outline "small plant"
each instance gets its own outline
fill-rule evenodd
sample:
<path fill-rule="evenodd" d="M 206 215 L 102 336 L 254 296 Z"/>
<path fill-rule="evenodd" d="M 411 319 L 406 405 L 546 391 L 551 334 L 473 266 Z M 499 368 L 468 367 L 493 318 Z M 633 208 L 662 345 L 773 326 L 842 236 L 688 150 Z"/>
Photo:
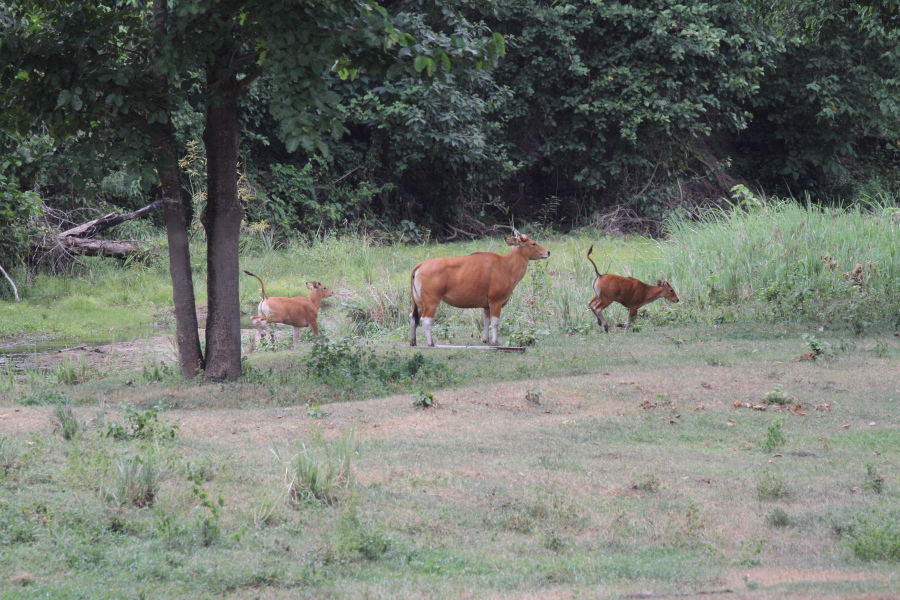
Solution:
<path fill-rule="evenodd" d="M 763 444 L 763 450 L 766 452 L 773 452 L 784 446 L 786 442 L 786 438 L 783 431 L 783 425 L 784 419 L 780 417 L 771 422 L 766 433 L 766 438 Z"/>
<path fill-rule="evenodd" d="M 803 339 L 805 340 L 807 351 L 801 358 L 801 360 L 810 360 L 814 361 L 820 358 L 833 358 L 835 354 L 830 343 L 820 340 L 811 334 L 804 334 Z"/>
<path fill-rule="evenodd" d="M 655 476 L 651 475 L 645 477 L 640 481 L 631 486 L 633 490 L 634 490 L 651 494 L 657 494 L 660 490 L 660 482 Z"/>
<path fill-rule="evenodd" d="M 792 523 L 787 513 L 782 508 L 775 508 L 766 516 L 766 522 L 769 526 L 777 528 L 784 528 L 789 527 Z"/>
<path fill-rule="evenodd" d="M 284 468 L 284 480 L 290 501 L 296 504 L 309 503 L 319 503 L 329 505 L 336 504 L 347 490 L 352 486 L 353 480 L 351 465 L 354 452 L 353 430 L 342 437 L 329 443 L 319 438 L 315 440 L 315 446 L 301 445 L 301 451 L 290 459 L 284 459 L 275 447 L 269 449 Z"/>
<path fill-rule="evenodd" d="M 52 420 L 55 431 L 59 432 L 65 440 L 70 441 L 76 438 L 83 427 L 84 423 L 75 413 L 73 409 L 70 405 L 55 405 L 53 409 Z"/>
<path fill-rule="evenodd" d="M 115 462 L 111 480 L 102 487 L 102 494 L 107 501 L 117 507 L 126 507 L 130 506 L 141 507 L 152 506 L 158 490 L 159 480 L 159 471 L 152 459 L 138 456 L 131 456 Z"/>
<path fill-rule="evenodd" d="M 163 441 L 174 439 L 178 425 L 161 421 L 158 416 L 160 406 L 143 412 L 139 412 L 129 405 L 125 405 L 123 409 L 125 413 L 125 425 L 112 422 L 106 422 L 106 436 L 118 440 L 142 439 Z"/>
<path fill-rule="evenodd" d="M 349 558 L 363 558 L 369 560 L 376 560 L 390 548 L 390 541 L 378 525 L 368 527 L 361 523 L 353 507 L 341 516 L 339 528 L 339 537 L 337 547 L 340 554 Z"/>
<path fill-rule="evenodd" d="M 317 402 L 310 402 L 307 407 L 307 415 L 311 418 L 318 419 L 324 417 L 325 414 Z"/>
<path fill-rule="evenodd" d="M 206 512 L 198 515 L 196 521 L 197 530 L 200 544 L 205 547 L 209 547 L 219 538 L 221 531 L 219 522 L 224 504 L 224 500 L 219 496 L 215 502 L 211 500 L 207 492 L 202 488 L 203 480 L 199 477 L 189 478 L 193 485 L 192 492 L 199 501 L 199 508 L 205 508 Z"/>
<path fill-rule="evenodd" d="M 864 489 L 878 494 L 882 493 L 884 486 L 884 478 L 878 474 L 875 468 L 872 464 L 866 464 L 867 474 L 864 483 Z"/>
<path fill-rule="evenodd" d="M 525 396 L 526 403 L 536 406 L 540 406 L 542 398 L 542 390 L 538 387 L 534 387 L 527 390 Z"/>
<path fill-rule="evenodd" d="M 791 403 L 792 399 L 777 386 L 771 391 L 766 393 L 764 397 L 765 402 L 772 404 L 787 405 Z"/>
<path fill-rule="evenodd" d="M 0 480 L 4 479 L 9 476 L 11 472 L 15 469 L 18 463 L 18 453 L 6 437 L 0 436 Z"/>
<path fill-rule="evenodd" d="M 425 391 L 419 391 L 412 395 L 413 400 L 412 403 L 413 407 L 423 409 L 432 407 L 436 403 L 433 394 Z"/>
<path fill-rule="evenodd" d="M 564 551 L 567 545 L 565 539 L 559 535 L 555 530 L 549 530 L 543 532 L 540 537 L 541 545 L 546 549 L 556 553 L 560 553 Z"/>
<path fill-rule="evenodd" d="M 757 489 L 758 499 L 761 501 L 782 499 L 787 497 L 788 493 L 784 478 L 766 469 L 757 484 Z"/>
<path fill-rule="evenodd" d="M 751 538 L 740 543 L 740 554 L 737 563 L 742 566 L 760 566 L 760 556 L 766 540 Z M 749 582 L 747 587 L 750 587 Z"/>

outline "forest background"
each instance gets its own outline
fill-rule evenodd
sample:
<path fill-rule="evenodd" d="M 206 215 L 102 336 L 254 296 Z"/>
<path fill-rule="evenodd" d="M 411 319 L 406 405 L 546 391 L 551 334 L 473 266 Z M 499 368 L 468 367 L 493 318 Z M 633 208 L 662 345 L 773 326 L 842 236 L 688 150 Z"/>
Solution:
<path fill-rule="evenodd" d="M 190 2 L 13 2 L 0 10 L 0 166 L 0 265 L 31 271 L 60 267 L 57 254 L 35 251 L 35 240 L 108 211 L 132 211 L 166 196 L 166 177 L 177 176 L 177 195 L 152 220 L 169 226 L 170 253 L 173 249 L 171 218 L 189 235 L 209 236 L 207 362 L 215 354 L 213 377 L 240 376 L 236 293 L 238 233 L 264 230 L 275 246 L 339 230 L 363 231 L 388 243 L 471 239 L 530 222 L 563 230 L 589 224 L 612 232 L 639 231 L 659 236 L 673 219 L 701 217 L 710 210 L 742 208 L 769 194 L 813 204 L 846 205 L 896 198 L 900 184 L 900 9 L 897 2 L 652 0 L 629 2 L 405 2 L 305 5 L 292 12 L 249 3 Z M 203 362 L 198 341 L 179 339 L 184 375 Z M 233 118 L 235 126 L 216 141 L 213 130 Z M 176 313 L 180 310 L 178 277 L 173 267 Z M 228 253 L 214 250 L 221 238 L 228 238 Z M 179 331 L 196 331 L 195 323 L 179 323 Z"/>

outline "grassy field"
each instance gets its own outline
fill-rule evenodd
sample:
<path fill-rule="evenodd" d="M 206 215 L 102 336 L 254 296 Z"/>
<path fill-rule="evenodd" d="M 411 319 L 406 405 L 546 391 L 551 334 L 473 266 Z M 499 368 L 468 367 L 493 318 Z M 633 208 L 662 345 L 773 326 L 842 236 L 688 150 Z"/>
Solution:
<path fill-rule="evenodd" d="M 303 293 L 303 281 L 316 279 L 337 290 L 320 319 L 327 338 L 290 351 L 290 331 L 281 331 L 274 345 L 246 357 L 244 378 L 227 384 L 179 381 L 171 347 L 126 363 L 124 345 L 74 358 L 58 357 L 48 366 L 0 373 L 0 598 L 541 598 L 680 597 L 877 599 L 900 596 L 900 391 L 897 256 L 900 226 L 891 207 L 854 214 L 774 206 L 709 224 L 676 226 L 667 241 L 603 237 L 589 230 L 568 236 L 526 231 L 553 252 L 550 260 L 533 264 L 504 313 L 501 340 L 530 345 L 524 354 L 407 348 L 408 271 L 425 257 L 500 248 L 500 241 L 405 247 L 380 247 L 362 238 L 332 238 L 268 252 L 265 240 L 245 239 L 242 267 L 262 276 L 271 295 Z M 163 270 L 157 263 L 117 268 L 91 262 L 78 276 L 32 281 L 21 304 L 3 303 L 21 322 L 1 321 L 6 340 L 56 335 L 74 339 L 97 331 L 78 322 L 93 309 L 113 340 L 124 339 L 116 323 L 170 323 Z M 645 279 L 668 278 L 683 299 L 679 305 L 653 303 L 629 332 L 601 333 L 587 307 L 592 270 L 583 255 L 593 242 L 599 268 Z M 480 315 L 442 307 L 433 329 L 439 343 L 476 342 Z M 257 280 L 246 278 L 241 289 L 242 310 L 249 315 L 259 298 Z M 621 306 L 606 318 L 625 320 Z M 118 291 L 125 281 L 143 292 Z"/>

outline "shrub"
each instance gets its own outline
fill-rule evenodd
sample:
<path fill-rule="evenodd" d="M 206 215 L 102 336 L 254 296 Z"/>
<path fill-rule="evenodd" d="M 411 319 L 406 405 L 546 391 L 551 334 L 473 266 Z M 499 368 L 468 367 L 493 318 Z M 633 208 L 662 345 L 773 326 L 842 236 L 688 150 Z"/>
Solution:
<path fill-rule="evenodd" d="M 786 438 L 783 432 L 783 425 L 784 419 L 779 417 L 772 422 L 769 426 L 766 433 L 766 438 L 763 444 L 764 451 L 769 452 L 773 452 L 786 444 Z"/>
<path fill-rule="evenodd" d="M 855 522 L 844 528 L 845 543 L 849 546 L 855 556 L 862 560 L 900 562 L 900 513 L 894 511 L 884 514 L 875 513 L 858 515 Z"/>
<path fill-rule="evenodd" d="M 782 508 L 776 508 L 768 514 L 766 518 L 766 522 L 769 526 L 779 528 L 786 528 L 792 524 L 788 515 Z"/>

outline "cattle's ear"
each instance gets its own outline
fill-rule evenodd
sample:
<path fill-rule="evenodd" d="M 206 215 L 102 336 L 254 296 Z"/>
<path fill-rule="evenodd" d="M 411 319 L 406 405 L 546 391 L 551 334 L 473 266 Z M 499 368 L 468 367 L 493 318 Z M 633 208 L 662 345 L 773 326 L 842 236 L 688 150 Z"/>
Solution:
<path fill-rule="evenodd" d="M 521 245 L 521 241 L 520 241 L 519 237 L 513 236 L 514 237 L 509 237 L 505 238 L 506 243 L 510 246 L 517 246 Z"/>
<path fill-rule="evenodd" d="M 666 280 L 658 279 L 656 285 L 660 287 L 664 287 L 666 282 L 664 281 Z"/>
<path fill-rule="evenodd" d="M 306 285 L 309 290 L 313 290 L 317 287 L 317 283 L 315 282 L 306 282 Z"/>

